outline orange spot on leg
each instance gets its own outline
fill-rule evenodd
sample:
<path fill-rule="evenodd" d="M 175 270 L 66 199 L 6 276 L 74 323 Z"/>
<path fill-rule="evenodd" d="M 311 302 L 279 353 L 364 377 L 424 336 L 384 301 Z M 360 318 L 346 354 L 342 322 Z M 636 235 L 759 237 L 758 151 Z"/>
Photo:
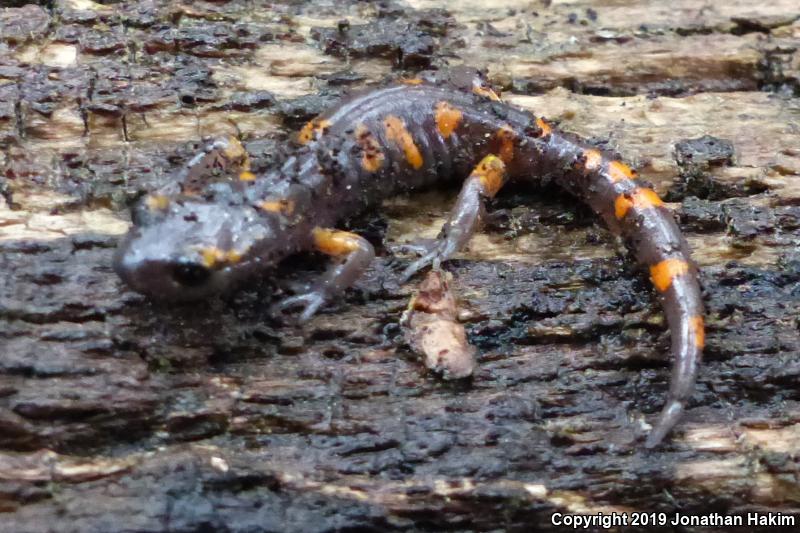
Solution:
<path fill-rule="evenodd" d="M 359 245 L 360 239 L 357 235 L 349 232 L 317 227 L 312 230 L 312 234 L 314 241 L 314 245 L 317 250 L 327 255 L 334 256 L 340 256 L 349 254 L 357 249 Z"/>
<path fill-rule="evenodd" d="M 448 139 L 458 126 L 464 116 L 461 111 L 445 101 L 441 101 L 436 104 L 435 113 L 435 120 L 439 131 L 443 138 Z"/>
<path fill-rule="evenodd" d="M 668 258 L 650 267 L 651 280 L 658 291 L 663 293 L 670 288 L 675 277 L 688 273 L 689 269 L 689 265 L 685 260 L 676 258 Z"/>
<path fill-rule="evenodd" d="M 486 155 L 471 173 L 470 178 L 477 178 L 480 182 L 483 188 L 483 194 L 488 197 L 494 197 L 506 181 L 506 167 L 502 160 L 496 156 L 492 155 Z"/>
<path fill-rule="evenodd" d="M 404 122 L 398 117 L 394 115 L 389 115 L 384 120 L 384 124 L 387 139 L 397 145 L 404 153 L 407 162 L 415 169 L 420 169 L 423 164 L 423 158 L 410 133 L 406 128 Z"/>

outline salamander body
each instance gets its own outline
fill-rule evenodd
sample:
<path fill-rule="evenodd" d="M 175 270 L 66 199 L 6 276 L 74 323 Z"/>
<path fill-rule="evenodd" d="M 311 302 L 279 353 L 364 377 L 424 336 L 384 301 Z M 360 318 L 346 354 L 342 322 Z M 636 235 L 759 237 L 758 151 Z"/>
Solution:
<path fill-rule="evenodd" d="M 420 189 L 445 180 L 461 180 L 464 184 L 439 241 L 406 269 L 406 277 L 425 267 L 446 260 L 465 245 L 477 227 L 485 200 L 494 196 L 508 180 L 552 180 L 593 209 L 614 233 L 622 236 L 640 263 L 647 269 L 664 308 L 671 334 L 674 363 L 667 402 L 645 445 L 655 447 L 674 426 L 692 392 L 704 342 L 703 310 L 697 274 L 684 238 L 657 193 L 639 183 L 632 168 L 573 135 L 555 129 L 541 118 L 502 102 L 480 77 L 468 71 L 454 71 L 434 77 L 405 80 L 354 95 L 310 122 L 299 133 L 297 150 L 281 167 L 260 177 L 251 173 L 241 144 L 221 142 L 195 158 L 178 184 L 147 197 L 134 211 L 134 225 L 115 256 L 115 270 L 133 289 L 156 298 L 186 300 L 207 297 L 262 272 L 290 254 L 304 250 L 317 250 L 338 259 L 316 286 L 279 304 L 281 308 L 301 307 L 304 320 L 314 314 L 324 302 L 353 283 L 373 259 L 373 248 L 360 236 L 335 229 L 336 223 L 397 193 Z M 239 169 L 234 177 L 197 187 L 192 178 L 217 166 Z"/>

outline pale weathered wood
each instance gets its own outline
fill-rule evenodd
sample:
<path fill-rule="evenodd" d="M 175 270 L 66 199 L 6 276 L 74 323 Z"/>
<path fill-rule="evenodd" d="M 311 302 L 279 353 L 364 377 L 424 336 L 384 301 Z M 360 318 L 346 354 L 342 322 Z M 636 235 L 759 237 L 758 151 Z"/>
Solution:
<path fill-rule="evenodd" d="M 0 529 L 11 531 L 319 531 L 350 529 L 549 530 L 551 513 L 634 511 L 731 514 L 757 510 L 799 515 L 800 367 L 800 9 L 797 2 L 501 1 L 316 2 L 150 0 L 102 5 L 85 0 L 58 0 L 0 10 L 0 271 Z M 127 201 L 169 180 L 205 137 L 241 135 L 259 172 L 277 160 L 290 132 L 346 89 L 428 68 L 461 64 L 485 68 L 507 99 L 621 154 L 668 199 L 696 252 L 708 304 L 707 355 L 693 403 L 675 436 L 661 451 L 644 452 L 640 441 L 663 401 L 669 371 L 663 319 L 645 278 L 591 213 L 551 187 L 511 190 L 496 200 L 496 216 L 450 268 L 463 303 L 461 313 L 479 356 L 473 382 L 453 385 L 432 377 L 404 345 L 397 323 L 412 289 L 393 286 L 393 261 L 386 249 L 356 290 L 304 328 L 276 325 L 268 316 L 273 280 L 228 299 L 194 307 L 156 306 L 127 291 L 109 268 L 113 247 L 128 225 Z M 455 194 L 450 189 L 390 200 L 383 214 L 352 222 L 376 243 L 388 245 L 437 234 Z M 708 134 L 733 146 L 731 161 L 677 163 L 674 147 Z M 311 270 L 302 259 L 284 267 L 278 278 L 302 279 Z"/>

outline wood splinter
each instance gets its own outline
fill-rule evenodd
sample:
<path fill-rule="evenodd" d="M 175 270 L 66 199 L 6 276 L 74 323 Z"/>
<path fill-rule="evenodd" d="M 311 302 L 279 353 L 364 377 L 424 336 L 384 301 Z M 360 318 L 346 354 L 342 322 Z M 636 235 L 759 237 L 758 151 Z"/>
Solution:
<path fill-rule="evenodd" d="M 468 343 L 465 330 L 462 324 L 458 322 L 458 311 L 457 302 L 449 283 L 452 276 L 437 270 L 431 270 L 420 285 L 416 294 L 412 297 L 400 323 L 404 333 L 406 341 L 415 353 L 422 355 L 427 368 L 442 375 L 444 379 L 452 380 L 469 377 L 474 371 L 476 364 L 476 348 Z"/>

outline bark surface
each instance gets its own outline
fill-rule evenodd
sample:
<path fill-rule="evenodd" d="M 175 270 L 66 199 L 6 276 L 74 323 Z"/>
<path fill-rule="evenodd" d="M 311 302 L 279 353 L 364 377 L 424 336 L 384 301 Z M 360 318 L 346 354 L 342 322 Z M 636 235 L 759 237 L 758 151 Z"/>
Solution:
<path fill-rule="evenodd" d="M 87 0 L 54 0 L 40 3 L 4 2 L 0 20 L 0 530 L 17 532 L 114 531 L 554 530 L 551 513 L 665 512 L 687 514 L 777 512 L 800 519 L 800 4 L 795 0 L 714 2 L 460 0 L 267 2 L 151 0 L 97 4 Z M 491 207 L 495 214 L 468 250 L 447 266 L 462 303 L 461 317 L 479 356 L 474 378 L 468 383 L 438 380 L 404 344 L 398 321 L 414 287 L 393 288 L 392 279 L 408 259 L 392 259 L 389 246 L 438 233 L 457 191 L 447 190 L 391 200 L 382 212 L 352 220 L 351 227 L 375 243 L 381 257 L 357 287 L 302 328 L 278 325 L 268 317 L 274 279 L 202 306 L 158 306 L 127 290 L 110 269 L 112 250 L 130 222 L 126 207 L 136 196 L 168 182 L 205 139 L 236 134 L 243 139 L 258 173 L 283 157 L 290 133 L 350 89 L 383 79 L 461 63 L 486 69 L 505 98 L 621 154 L 671 203 L 700 265 L 707 309 L 707 349 L 694 399 L 672 440 L 650 453 L 641 441 L 663 402 L 669 377 L 668 332 L 646 276 L 589 211 L 553 187 L 505 190 Z M 319 257 L 292 260 L 276 278 L 302 281 L 320 268 Z M 663 530 L 726 531 L 720 526 Z"/>

